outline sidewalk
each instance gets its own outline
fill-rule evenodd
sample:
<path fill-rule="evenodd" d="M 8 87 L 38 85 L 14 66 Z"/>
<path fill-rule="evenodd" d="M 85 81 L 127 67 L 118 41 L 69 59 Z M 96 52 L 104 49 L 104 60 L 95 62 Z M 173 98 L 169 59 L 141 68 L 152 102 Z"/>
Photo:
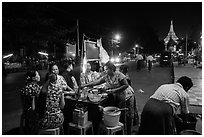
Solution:
<path fill-rule="evenodd" d="M 202 68 L 197 68 L 193 66 L 190 64 L 186 64 L 185 66 L 181 65 L 177 65 L 179 64 L 176 62 L 174 64 L 174 73 L 175 81 L 176 81 L 182 76 L 187 76 L 191 78 L 193 82 L 194 85 L 193 86 L 188 92 L 189 96 L 189 102 L 190 106 L 189 109 L 190 113 L 194 113 L 199 114 L 202 116 Z M 198 119 L 198 121 L 196 125 L 196 130 L 202 133 L 202 118 L 200 119 Z"/>
<path fill-rule="evenodd" d="M 186 64 L 186 66 L 180 65 L 177 64 L 179 63 L 174 63 L 174 69 L 175 81 L 177 81 L 179 77 L 183 76 L 187 76 L 191 78 L 193 82 L 194 85 L 193 86 L 188 92 L 189 96 L 190 96 L 190 100 L 189 100 L 190 105 L 200 106 L 201 105 L 202 107 L 202 69 L 200 68 L 196 68 L 194 67 L 190 64 Z"/>

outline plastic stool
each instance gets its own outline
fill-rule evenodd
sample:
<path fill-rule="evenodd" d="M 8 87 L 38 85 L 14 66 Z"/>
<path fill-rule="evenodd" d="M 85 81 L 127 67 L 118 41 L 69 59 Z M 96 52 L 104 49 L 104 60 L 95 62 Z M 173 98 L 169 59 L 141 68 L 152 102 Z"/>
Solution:
<path fill-rule="evenodd" d="M 60 127 L 52 129 L 40 129 L 38 133 L 40 135 L 60 135 Z"/>
<path fill-rule="evenodd" d="M 73 130 L 81 132 L 80 133 L 80 135 L 86 135 L 86 131 L 90 128 L 91 128 L 91 131 L 93 135 L 93 126 L 91 121 L 89 121 L 84 125 L 83 126 L 75 124 L 70 122 L 68 125 L 68 134 L 70 134 L 70 132 L 71 128 Z"/>
<path fill-rule="evenodd" d="M 116 132 L 121 131 L 122 131 L 122 135 L 124 135 L 124 126 L 120 121 L 117 126 L 113 127 L 109 127 L 105 126 L 105 128 L 107 132 L 108 135 L 114 135 Z"/>

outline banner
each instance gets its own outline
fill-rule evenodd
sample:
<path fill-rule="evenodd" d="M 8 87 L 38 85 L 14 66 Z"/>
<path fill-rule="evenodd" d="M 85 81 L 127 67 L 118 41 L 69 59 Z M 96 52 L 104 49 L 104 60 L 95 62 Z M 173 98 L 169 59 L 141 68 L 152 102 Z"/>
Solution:
<path fill-rule="evenodd" d="M 100 50 L 99 49 L 100 53 L 99 56 L 102 64 L 103 62 L 104 64 L 108 62 L 109 60 L 109 56 L 105 49 L 104 49 L 102 45 L 102 41 L 101 38 L 97 40 L 97 46 L 98 46 Z"/>

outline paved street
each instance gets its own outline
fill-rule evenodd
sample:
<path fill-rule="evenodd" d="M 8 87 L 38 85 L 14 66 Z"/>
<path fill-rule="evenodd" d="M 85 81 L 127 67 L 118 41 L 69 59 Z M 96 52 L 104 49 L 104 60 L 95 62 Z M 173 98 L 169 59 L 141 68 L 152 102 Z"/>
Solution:
<path fill-rule="evenodd" d="M 146 68 L 143 68 L 141 71 L 137 72 L 136 69 L 136 63 L 134 62 L 130 62 L 128 63 L 129 69 L 129 75 L 132 81 L 134 90 L 135 90 L 137 102 L 138 110 L 140 114 L 145 104 L 149 98 L 161 84 L 167 83 L 171 83 L 171 79 L 170 68 L 166 67 L 161 67 L 160 68 L 158 63 L 153 65 L 153 68 L 151 73 L 148 72 Z M 141 90 L 145 92 L 143 92 L 139 91 Z"/>
<path fill-rule="evenodd" d="M 4 133 L 9 131 L 9 134 L 17 134 L 18 130 L 21 112 L 21 106 L 19 92 L 18 92 L 21 87 L 22 87 L 24 83 L 24 79 L 23 74 L 25 73 L 12 73 L 2 80 L 3 81 L 2 88 L 3 86 L 2 99 L 2 108 L 3 106 L 2 113 L 2 132 Z M 128 62 L 127 64 L 129 67 L 129 74 L 132 81 L 133 87 L 135 91 L 137 100 L 137 105 L 139 113 L 140 114 L 146 102 L 149 98 L 160 85 L 166 83 L 171 83 L 171 77 L 170 68 L 166 67 L 159 67 L 159 65 L 154 63 L 152 72 L 150 74 L 144 67 L 141 71 L 137 72 L 136 69 L 136 63 L 134 62 Z M 191 106 L 191 111 L 201 112 L 201 107 L 196 107 L 195 109 L 194 105 L 192 108 Z M 41 77 L 45 77 L 45 71 L 39 71 L 41 75 Z"/>

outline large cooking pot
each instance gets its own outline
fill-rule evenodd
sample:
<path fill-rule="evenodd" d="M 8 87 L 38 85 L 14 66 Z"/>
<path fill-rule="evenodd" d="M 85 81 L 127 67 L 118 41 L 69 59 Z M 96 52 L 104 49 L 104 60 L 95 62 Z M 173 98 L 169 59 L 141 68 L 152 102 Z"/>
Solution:
<path fill-rule="evenodd" d="M 104 118 L 103 120 L 105 125 L 111 127 L 117 126 L 118 125 L 121 113 L 121 111 L 115 111 L 120 109 L 118 108 L 113 106 L 110 106 L 103 108 L 103 118 Z"/>

